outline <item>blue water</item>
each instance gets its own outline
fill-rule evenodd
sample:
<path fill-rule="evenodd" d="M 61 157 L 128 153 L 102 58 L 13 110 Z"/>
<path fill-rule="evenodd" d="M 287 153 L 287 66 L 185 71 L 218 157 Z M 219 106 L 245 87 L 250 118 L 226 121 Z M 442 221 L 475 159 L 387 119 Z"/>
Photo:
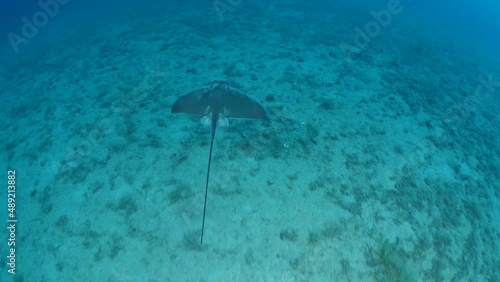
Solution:
<path fill-rule="evenodd" d="M 5 220 L 0 237 L 0 281 L 500 281 L 500 114 L 500 5 L 494 1 L 453 1 L 436 4 L 431 1 L 146 1 L 94 2 L 54 1 L 9 1 L 0 8 L 0 94 L 2 133 L 0 154 L 4 188 L 0 189 L 0 220 Z M 172 104 L 181 96 L 209 85 L 213 80 L 225 80 L 263 106 L 270 120 L 229 118 L 229 126 L 218 126 L 213 149 L 203 244 L 200 239 L 211 128 L 200 123 L 200 117 L 170 112 Z"/>

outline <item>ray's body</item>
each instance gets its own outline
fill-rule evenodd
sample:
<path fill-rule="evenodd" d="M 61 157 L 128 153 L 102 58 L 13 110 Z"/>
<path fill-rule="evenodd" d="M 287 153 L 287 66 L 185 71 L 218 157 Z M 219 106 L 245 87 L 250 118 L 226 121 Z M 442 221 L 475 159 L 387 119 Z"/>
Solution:
<path fill-rule="evenodd" d="M 267 120 L 268 118 L 263 107 L 257 102 L 239 90 L 231 87 L 229 83 L 225 81 L 213 81 L 210 85 L 194 91 L 182 96 L 176 100 L 172 107 L 172 113 L 185 113 L 204 116 L 203 121 L 211 124 L 211 138 L 206 181 L 202 226 L 200 243 L 203 243 L 204 228 L 207 202 L 208 188 L 213 144 L 215 136 L 216 128 L 219 123 L 227 125 L 227 118 L 246 118 Z"/>

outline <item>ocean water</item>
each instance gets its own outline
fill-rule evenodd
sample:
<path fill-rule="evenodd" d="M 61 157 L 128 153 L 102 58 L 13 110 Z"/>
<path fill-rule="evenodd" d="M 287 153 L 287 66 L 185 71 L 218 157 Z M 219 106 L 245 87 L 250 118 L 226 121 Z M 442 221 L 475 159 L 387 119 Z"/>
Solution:
<path fill-rule="evenodd" d="M 495 1 L 446 1 L 439 5 L 429 1 L 289 1 L 246 0 L 184 1 L 107 1 L 45 0 L 39 1 L 2 1 L 0 35 L 0 96 L 2 131 L 0 142 L 0 219 L 3 223 L 0 235 L 0 281 L 96 281 L 117 282 L 148 281 L 500 281 L 500 21 L 500 5 Z M 171 107 L 178 98 L 218 80 L 225 80 L 263 106 L 270 121 L 229 118 L 229 126 L 217 128 L 213 149 L 203 244 L 200 240 L 211 129 L 195 115 L 172 113 Z"/>

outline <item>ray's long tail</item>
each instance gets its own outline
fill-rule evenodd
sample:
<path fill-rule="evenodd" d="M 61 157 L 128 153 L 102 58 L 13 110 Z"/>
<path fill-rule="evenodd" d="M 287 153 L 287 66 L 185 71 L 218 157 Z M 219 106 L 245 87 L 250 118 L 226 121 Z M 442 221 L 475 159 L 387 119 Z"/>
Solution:
<path fill-rule="evenodd" d="M 211 163 L 212 151 L 217 123 L 218 117 L 213 115 L 212 120 L 212 127 L 211 138 L 209 156 L 207 172 L 206 183 L 205 193 L 204 202 L 203 217 L 202 222 L 201 235 L 200 244 L 203 244 L 204 229 L 206 212 L 207 203 L 208 189 L 209 180 Z"/>

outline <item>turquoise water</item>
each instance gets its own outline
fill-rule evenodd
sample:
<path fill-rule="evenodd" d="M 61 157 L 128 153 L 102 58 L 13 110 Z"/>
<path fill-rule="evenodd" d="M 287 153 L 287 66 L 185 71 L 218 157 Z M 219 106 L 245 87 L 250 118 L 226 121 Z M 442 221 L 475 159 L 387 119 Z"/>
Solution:
<path fill-rule="evenodd" d="M 500 114 L 500 69 L 498 3 L 465 1 L 436 5 L 420 1 L 201 1 L 133 1 L 100 3 L 56 0 L 45 2 L 27 1 L 15 4 L 3 4 L 0 49 L 0 95 L 2 131 L 0 158 L 2 178 L 0 220 L 16 226 L 0 232 L 0 281 L 418 281 L 500 281 Z M 271 121 L 229 119 L 229 126 L 217 128 L 213 151 L 203 245 L 200 238 L 211 128 L 200 123 L 200 117 L 170 113 L 175 99 L 216 80 L 225 80 L 263 105 Z M 15 190 L 8 190 L 8 171 L 15 170 Z M 15 194 L 15 209 L 8 210 L 8 195 Z M 15 251 L 8 245 L 14 235 Z M 7 222 L 11 213 L 16 222 Z"/>

